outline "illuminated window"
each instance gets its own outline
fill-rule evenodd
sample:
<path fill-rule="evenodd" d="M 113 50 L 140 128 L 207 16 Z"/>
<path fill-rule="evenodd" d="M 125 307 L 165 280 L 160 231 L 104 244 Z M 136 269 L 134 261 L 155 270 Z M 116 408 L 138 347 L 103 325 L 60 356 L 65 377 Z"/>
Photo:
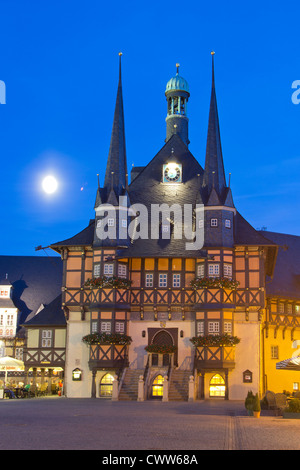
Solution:
<path fill-rule="evenodd" d="M 112 396 L 113 386 L 114 377 L 110 374 L 108 373 L 106 374 L 105 374 L 101 380 L 100 385 L 100 396 L 103 397 L 110 397 Z"/>
<path fill-rule="evenodd" d="M 287 304 L 287 312 L 288 314 L 292 314 L 293 313 L 293 309 L 292 304 Z"/>
<path fill-rule="evenodd" d="M 1 288 L 0 293 L 0 297 L 8 298 L 9 296 L 9 289 L 5 289 Z"/>
<path fill-rule="evenodd" d="M 225 397 L 225 382 L 223 378 L 220 374 L 215 374 L 212 378 L 210 382 L 209 393 L 210 397 Z"/>
<path fill-rule="evenodd" d="M 293 391 L 299 391 L 299 383 L 298 382 L 294 382 L 293 385 Z"/>
<path fill-rule="evenodd" d="M 278 359 L 279 357 L 279 353 L 278 346 L 271 346 L 271 358 L 274 359 Z"/>
<path fill-rule="evenodd" d="M 231 228 L 231 220 L 229 219 L 225 219 L 225 227 L 227 228 Z"/>
<path fill-rule="evenodd" d="M 152 386 L 152 396 L 155 397 L 162 397 L 163 395 L 163 386 L 164 378 L 161 376 L 163 375 L 158 375 L 154 380 Z"/>
<path fill-rule="evenodd" d="M 232 333 L 232 323 L 230 322 L 224 322 L 224 333 L 232 334 L 230 333 Z"/>
<path fill-rule="evenodd" d="M 284 303 L 279 303 L 278 306 L 278 312 L 280 313 L 284 313 Z"/>

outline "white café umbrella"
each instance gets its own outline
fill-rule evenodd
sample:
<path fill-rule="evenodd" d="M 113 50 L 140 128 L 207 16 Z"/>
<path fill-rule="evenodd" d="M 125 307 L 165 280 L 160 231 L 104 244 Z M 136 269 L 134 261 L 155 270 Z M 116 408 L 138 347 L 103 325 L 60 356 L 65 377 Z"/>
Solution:
<path fill-rule="evenodd" d="M 5 375 L 4 388 L 7 381 L 7 374 L 8 370 L 24 369 L 24 362 L 8 356 L 3 356 L 5 357 L 0 357 L 0 370 L 5 370 Z"/>

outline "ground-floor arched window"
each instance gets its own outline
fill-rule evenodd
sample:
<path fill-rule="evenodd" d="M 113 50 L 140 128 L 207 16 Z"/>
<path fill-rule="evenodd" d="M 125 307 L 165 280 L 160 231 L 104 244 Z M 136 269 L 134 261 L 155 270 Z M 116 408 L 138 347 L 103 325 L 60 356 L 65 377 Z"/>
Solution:
<path fill-rule="evenodd" d="M 152 397 L 155 398 L 161 398 L 163 395 L 163 385 L 164 379 L 162 375 L 157 375 L 154 380 L 152 384 Z"/>
<path fill-rule="evenodd" d="M 209 392 L 209 396 L 212 397 L 225 397 L 225 381 L 221 375 L 219 374 L 215 374 L 210 381 Z"/>
<path fill-rule="evenodd" d="M 111 374 L 107 373 L 102 378 L 100 382 L 100 397 L 110 397 L 112 396 L 113 386 L 114 377 Z"/>

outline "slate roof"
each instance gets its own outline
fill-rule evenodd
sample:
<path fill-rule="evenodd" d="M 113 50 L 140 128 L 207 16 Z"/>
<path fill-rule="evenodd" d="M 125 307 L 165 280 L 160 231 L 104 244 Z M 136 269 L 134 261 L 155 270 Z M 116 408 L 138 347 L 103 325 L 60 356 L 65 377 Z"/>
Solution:
<path fill-rule="evenodd" d="M 278 245 L 278 253 L 273 278 L 267 282 L 266 288 L 267 296 L 300 301 L 300 236 L 286 234 L 266 231 L 262 231 L 261 233 Z"/>
<path fill-rule="evenodd" d="M 91 219 L 88 226 L 86 227 L 81 231 L 75 235 L 74 236 L 62 241 L 56 242 L 51 245 L 51 248 L 55 251 L 60 251 L 55 249 L 60 247 L 67 246 L 90 246 L 93 244 L 94 236 L 95 220 Z"/>
<path fill-rule="evenodd" d="M 24 323 L 23 327 L 40 326 L 66 326 L 66 322 L 64 314 L 62 308 L 62 298 L 61 294 L 55 298 L 52 302 L 46 306 L 37 314 L 31 319 Z"/>
<path fill-rule="evenodd" d="M 62 278 L 62 262 L 60 257 L 20 256 L 8 256 L 4 255 L 0 257 L 0 278 L 5 278 L 6 272 L 13 287 L 12 294 L 12 299 L 14 304 L 20 312 L 18 324 L 24 323 L 29 316 L 34 315 L 42 304 L 47 305 L 61 292 Z"/>

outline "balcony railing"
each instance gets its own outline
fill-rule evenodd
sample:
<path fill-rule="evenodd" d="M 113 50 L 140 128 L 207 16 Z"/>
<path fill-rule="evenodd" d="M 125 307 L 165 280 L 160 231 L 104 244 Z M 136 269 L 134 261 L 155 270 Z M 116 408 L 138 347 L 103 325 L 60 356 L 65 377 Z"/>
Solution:
<path fill-rule="evenodd" d="M 90 369 L 103 367 L 108 368 L 119 368 L 128 365 L 128 345 L 108 344 L 98 344 L 90 346 L 90 352 L 89 365 Z"/>
<path fill-rule="evenodd" d="M 81 288 L 63 288 L 63 304 L 69 307 L 80 305 L 90 307 L 118 305 L 123 308 L 129 308 L 131 304 L 132 306 L 147 305 L 164 305 L 169 306 L 176 305 L 180 306 L 187 305 L 193 305 L 205 307 L 212 304 L 221 308 L 233 308 L 240 305 L 245 306 L 264 306 L 265 296 L 264 288 L 249 289 L 241 288 L 236 289 L 216 288 L 204 288 L 194 289 L 186 287 L 184 288 L 141 288 L 132 287 L 125 289 L 115 288 L 105 288 L 83 287 Z"/>
<path fill-rule="evenodd" d="M 235 346 L 202 346 L 195 348 L 195 360 L 194 364 L 195 368 L 199 370 L 204 369 L 221 368 L 221 369 L 225 368 L 232 369 L 235 367 Z"/>

